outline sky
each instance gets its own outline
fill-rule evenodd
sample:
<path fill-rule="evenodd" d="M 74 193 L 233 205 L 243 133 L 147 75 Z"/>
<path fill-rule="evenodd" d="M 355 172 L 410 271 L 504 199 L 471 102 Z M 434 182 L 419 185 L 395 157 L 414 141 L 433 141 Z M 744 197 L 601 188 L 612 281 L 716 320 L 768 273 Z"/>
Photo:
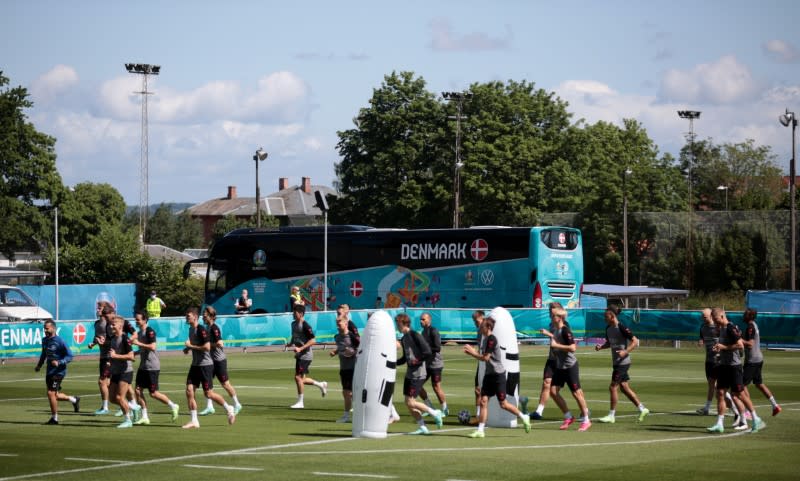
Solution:
<path fill-rule="evenodd" d="M 13 86 L 26 87 L 35 106 L 25 112 L 37 129 L 56 138 L 57 167 L 66 186 L 87 182 L 112 184 L 131 206 L 139 204 L 140 184 L 142 76 L 126 72 L 125 63 L 160 64 L 160 75 L 148 77 L 149 203 L 198 202 L 226 196 L 228 186 L 236 186 L 239 197 L 255 197 L 255 152 L 260 146 L 270 154 L 259 166 L 260 190 L 264 196 L 277 190 L 281 176 L 296 186 L 307 176 L 316 185 L 333 185 L 339 132 L 353 127 L 352 121 L 391 72 L 409 71 L 424 79 L 429 92 L 467 90 L 471 84 L 493 81 L 529 81 L 567 101 L 574 120 L 621 122 L 625 117 L 639 120 L 661 153 L 678 154 L 690 126 L 676 112 L 685 109 L 702 111 L 693 128 L 697 137 L 719 143 L 752 140 L 770 147 L 787 175 L 792 151 L 792 132 L 777 121 L 786 110 L 800 113 L 800 2 L 791 0 L 553 1 L 405 0 L 399 3 L 374 0 L 300 1 L 244 0 L 100 1 L 6 0 L 0 20 L 0 69 Z"/>

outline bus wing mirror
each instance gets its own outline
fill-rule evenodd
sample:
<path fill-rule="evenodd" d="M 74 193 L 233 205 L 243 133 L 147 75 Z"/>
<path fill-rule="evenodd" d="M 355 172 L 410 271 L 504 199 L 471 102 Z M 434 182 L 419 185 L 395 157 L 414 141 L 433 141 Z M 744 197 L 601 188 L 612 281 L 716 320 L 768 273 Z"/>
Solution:
<path fill-rule="evenodd" d="M 325 195 L 319 190 L 315 191 L 316 204 L 319 209 L 323 212 L 329 211 L 329 207 Z"/>

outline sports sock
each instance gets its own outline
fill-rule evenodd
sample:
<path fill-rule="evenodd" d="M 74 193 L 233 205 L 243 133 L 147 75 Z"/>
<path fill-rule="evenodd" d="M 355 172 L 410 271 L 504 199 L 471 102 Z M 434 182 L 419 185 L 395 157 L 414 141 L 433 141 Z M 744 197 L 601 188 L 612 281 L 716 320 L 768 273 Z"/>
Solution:
<path fill-rule="evenodd" d="M 542 414 L 545 407 L 544 404 L 539 404 L 536 409 L 536 413 L 540 415 Z"/>

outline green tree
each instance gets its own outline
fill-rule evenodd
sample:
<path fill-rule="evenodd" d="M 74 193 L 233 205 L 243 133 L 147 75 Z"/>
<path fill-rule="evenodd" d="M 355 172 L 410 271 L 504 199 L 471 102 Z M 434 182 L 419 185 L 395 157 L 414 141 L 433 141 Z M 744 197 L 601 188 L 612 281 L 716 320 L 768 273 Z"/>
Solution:
<path fill-rule="evenodd" d="M 202 229 L 198 220 L 194 219 L 185 211 L 175 215 L 170 205 L 162 203 L 149 219 L 147 225 L 146 240 L 147 244 L 157 244 L 166 246 L 179 251 L 189 248 L 196 248 L 202 246 Z"/>
<path fill-rule="evenodd" d="M 48 224 L 47 215 L 34 203 L 53 199 L 61 188 L 61 179 L 56 169 L 55 139 L 37 131 L 23 111 L 33 106 L 24 87 L 8 88 L 10 80 L 0 70 L 0 217 L 3 221 L 3 227 L 0 231 L 0 252 L 12 260 L 17 250 L 40 250 L 37 240 L 47 238 Z"/>
<path fill-rule="evenodd" d="M 120 193 L 111 185 L 105 183 L 99 184 L 88 182 L 78 184 L 72 189 L 64 189 L 60 197 L 60 216 L 59 229 L 64 243 L 80 246 L 86 246 L 91 238 L 98 235 L 105 227 L 119 228 L 125 213 L 126 207 L 124 199 Z"/>
<path fill-rule="evenodd" d="M 331 204 L 331 221 L 387 226 L 412 227 L 447 225 L 446 214 L 452 175 L 449 166 L 453 165 L 452 158 L 441 148 L 443 127 L 446 121 L 444 110 L 433 94 L 425 90 L 425 81 L 409 72 L 393 73 L 384 78 L 382 86 L 374 91 L 368 108 L 362 108 L 354 120 L 355 128 L 338 132 L 340 140 L 337 146 L 342 159 L 335 167 L 342 196 Z"/>

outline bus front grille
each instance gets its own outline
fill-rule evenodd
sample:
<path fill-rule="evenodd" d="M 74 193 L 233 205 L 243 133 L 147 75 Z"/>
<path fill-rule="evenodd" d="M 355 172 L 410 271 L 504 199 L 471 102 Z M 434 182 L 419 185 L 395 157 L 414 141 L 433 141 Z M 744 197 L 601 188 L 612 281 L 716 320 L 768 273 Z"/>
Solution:
<path fill-rule="evenodd" d="M 556 281 L 547 282 L 547 287 L 551 290 L 555 289 L 568 290 L 574 290 L 576 286 L 575 282 Z"/>

